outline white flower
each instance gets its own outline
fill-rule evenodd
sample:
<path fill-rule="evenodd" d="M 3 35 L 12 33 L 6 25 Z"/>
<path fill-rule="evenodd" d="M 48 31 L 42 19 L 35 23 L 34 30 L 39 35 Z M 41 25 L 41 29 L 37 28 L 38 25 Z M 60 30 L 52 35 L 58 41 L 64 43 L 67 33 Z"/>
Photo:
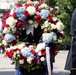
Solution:
<path fill-rule="evenodd" d="M 38 55 L 41 56 L 41 51 L 40 52 L 39 50 Z"/>
<path fill-rule="evenodd" d="M 64 26 L 62 22 L 57 22 L 56 26 L 57 30 L 61 32 L 64 28 Z"/>
<path fill-rule="evenodd" d="M 24 64 L 24 60 L 19 60 L 20 65 L 21 64 Z"/>
<path fill-rule="evenodd" d="M 27 61 L 30 65 L 31 64 L 33 59 L 30 57 L 28 59 L 27 57 Z"/>
<path fill-rule="evenodd" d="M 21 49 L 25 47 L 25 43 L 21 43 L 16 46 L 20 49 Z"/>
<path fill-rule="evenodd" d="M 28 22 L 29 24 L 33 24 L 33 20 L 29 20 Z"/>
<path fill-rule="evenodd" d="M 51 30 L 56 29 L 56 25 L 52 23 L 51 26 Z"/>
<path fill-rule="evenodd" d="M 40 58 L 41 61 L 45 61 L 45 58 L 43 57 Z"/>
<path fill-rule="evenodd" d="M 43 49 L 45 49 L 45 43 L 40 43 L 37 45 L 36 52 L 38 52 Z"/>
<path fill-rule="evenodd" d="M 47 8 L 48 7 L 47 4 L 44 3 L 40 5 L 39 8 Z"/>
<path fill-rule="evenodd" d="M 35 7 L 34 6 L 31 6 L 27 7 L 27 10 L 30 15 L 34 15 L 36 12 Z"/>
<path fill-rule="evenodd" d="M 7 43 L 4 39 L 2 42 L 2 44 L 7 45 Z"/>
<path fill-rule="evenodd" d="M 6 28 L 6 26 L 3 30 L 3 33 L 9 33 L 10 31 L 10 27 Z"/>
<path fill-rule="evenodd" d="M 8 26 L 15 25 L 16 25 L 17 20 L 15 19 L 13 18 L 15 17 L 10 16 L 10 17 L 6 19 L 6 24 L 10 25 Z"/>
<path fill-rule="evenodd" d="M 52 19 L 53 21 L 57 21 L 57 17 L 53 17 Z"/>

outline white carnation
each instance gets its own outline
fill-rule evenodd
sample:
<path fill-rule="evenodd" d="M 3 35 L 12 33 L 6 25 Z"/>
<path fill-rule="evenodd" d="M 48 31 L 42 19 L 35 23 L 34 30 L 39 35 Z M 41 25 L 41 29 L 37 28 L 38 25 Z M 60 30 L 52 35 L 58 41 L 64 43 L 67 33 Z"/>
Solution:
<path fill-rule="evenodd" d="M 7 43 L 4 39 L 2 42 L 2 44 L 7 45 Z"/>
<path fill-rule="evenodd" d="M 8 26 L 15 25 L 16 25 L 17 20 L 15 19 L 11 16 L 10 17 L 6 19 L 6 24 L 10 25 Z"/>
<path fill-rule="evenodd" d="M 45 49 L 45 43 L 40 43 L 37 45 L 36 52 L 37 52 L 43 49 Z"/>
<path fill-rule="evenodd" d="M 51 26 L 51 30 L 56 29 L 56 25 L 52 23 Z"/>
<path fill-rule="evenodd" d="M 31 6 L 27 7 L 27 10 L 30 15 L 34 15 L 36 12 L 35 7 L 34 6 Z"/>
<path fill-rule="evenodd" d="M 41 61 L 45 61 L 45 58 L 43 57 L 40 58 Z"/>
<path fill-rule="evenodd" d="M 20 65 L 21 64 L 24 64 L 24 60 L 19 60 Z"/>
<path fill-rule="evenodd" d="M 64 28 L 64 26 L 62 22 L 57 22 L 56 26 L 57 30 L 61 32 Z"/>
<path fill-rule="evenodd" d="M 53 21 L 57 21 L 57 17 L 53 17 L 52 19 Z"/>
<path fill-rule="evenodd" d="M 27 57 L 27 61 L 30 65 L 32 62 L 32 58 L 30 56 L 28 59 Z"/>
<path fill-rule="evenodd" d="M 19 47 L 17 48 L 23 49 L 21 48 L 25 47 L 25 43 L 22 43 L 17 45 Z"/>
<path fill-rule="evenodd" d="M 10 31 L 10 27 L 8 28 L 5 27 L 3 30 L 3 33 L 9 33 Z"/>

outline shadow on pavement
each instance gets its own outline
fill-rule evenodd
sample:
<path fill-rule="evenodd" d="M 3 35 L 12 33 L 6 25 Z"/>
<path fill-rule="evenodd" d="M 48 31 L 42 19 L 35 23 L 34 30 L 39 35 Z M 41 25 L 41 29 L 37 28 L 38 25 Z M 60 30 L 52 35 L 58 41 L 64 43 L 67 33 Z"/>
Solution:
<path fill-rule="evenodd" d="M 0 71 L 0 75 L 15 75 L 15 71 Z"/>

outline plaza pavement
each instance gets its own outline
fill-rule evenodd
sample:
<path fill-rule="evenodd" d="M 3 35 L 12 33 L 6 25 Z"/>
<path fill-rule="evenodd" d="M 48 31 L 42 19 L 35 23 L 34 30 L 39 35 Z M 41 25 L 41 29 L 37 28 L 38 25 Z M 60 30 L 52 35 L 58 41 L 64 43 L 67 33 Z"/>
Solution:
<path fill-rule="evenodd" d="M 64 50 L 60 51 L 59 52 L 56 56 L 55 59 L 55 63 L 53 64 L 54 66 L 53 75 L 69 75 L 69 71 L 64 70 L 66 60 L 68 52 L 69 51 L 62 51 Z M 15 75 L 15 68 L 14 70 L 15 66 L 16 65 L 11 65 L 11 60 L 9 58 L 5 58 L 4 55 L 5 54 L 0 54 L 0 75 Z"/>

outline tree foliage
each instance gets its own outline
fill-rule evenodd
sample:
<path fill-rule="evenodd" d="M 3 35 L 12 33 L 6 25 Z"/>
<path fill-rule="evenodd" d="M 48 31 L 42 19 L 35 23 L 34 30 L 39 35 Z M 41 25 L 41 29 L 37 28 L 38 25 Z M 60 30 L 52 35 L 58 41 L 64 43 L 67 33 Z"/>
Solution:
<path fill-rule="evenodd" d="M 58 16 L 63 22 L 65 26 L 65 31 L 64 29 L 65 35 L 65 39 L 66 49 L 69 49 L 70 47 L 71 38 L 70 35 L 70 30 L 71 20 L 72 14 L 74 10 L 76 7 L 76 0 L 47 0 L 47 4 L 53 7 L 59 7 L 58 11 L 57 9 L 58 15 Z"/>

